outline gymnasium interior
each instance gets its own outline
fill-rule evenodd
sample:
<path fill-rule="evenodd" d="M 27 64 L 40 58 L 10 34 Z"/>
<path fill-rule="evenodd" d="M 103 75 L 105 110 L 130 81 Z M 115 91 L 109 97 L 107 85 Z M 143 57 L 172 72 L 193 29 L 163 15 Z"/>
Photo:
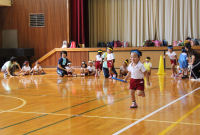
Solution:
<path fill-rule="evenodd" d="M 0 135 L 117 135 L 121 134 L 126 135 L 196 135 L 200 134 L 200 52 L 200 0 L 0 0 L 0 66 L 1 70 L 0 75 Z M 146 61 L 151 62 L 151 68 L 147 79 L 145 70 L 144 77 L 143 89 L 144 97 L 137 95 L 138 89 L 135 89 L 135 100 L 133 101 L 130 78 L 132 79 L 133 74 L 130 68 L 134 62 L 131 54 L 137 52 L 139 60 L 142 64 Z M 60 75 L 58 69 L 64 52 L 66 57 L 70 62 L 66 64 L 74 71 L 70 74 Z M 18 65 L 14 68 L 13 73 L 6 71 L 10 68 L 3 69 L 6 62 L 11 61 L 12 58 L 16 58 Z M 186 50 L 188 66 L 185 68 L 181 69 L 180 60 L 181 54 Z M 111 66 L 104 67 L 104 61 L 107 65 L 106 57 L 109 49 L 114 56 Z M 25 63 L 29 63 L 31 73 L 25 74 L 21 70 Z M 170 48 L 176 55 L 176 65 L 167 54 Z M 91 62 L 94 69 L 94 74 L 90 74 L 90 69 L 84 70 L 82 66 L 84 62 L 88 67 Z M 101 51 L 101 68 L 96 67 L 96 59 Z M 42 70 L 42 73 L 35 73 L 34 68 L 38 63 Z M 125 63 L 127 69 L 126 74 L 122 74 L 122 68 Z M 133 102 L 137 103 L 137 107 L 129 107 Z M 142 53 L 139 58 L 138 52 Z M 194 67 L 199 69 L 194 71 Z M 107 71 L 109 76 L 105 76 Z"/>

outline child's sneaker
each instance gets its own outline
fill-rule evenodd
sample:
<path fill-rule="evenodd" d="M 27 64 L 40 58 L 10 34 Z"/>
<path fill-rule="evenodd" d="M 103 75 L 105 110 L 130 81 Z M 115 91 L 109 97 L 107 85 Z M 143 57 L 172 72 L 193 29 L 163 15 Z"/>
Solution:
<path fill-rule="evenodd" d="M 110 74 L 109 79 L 112 79 L 112 76 Z"/>
<path fill-rule="evenodd" d="M 130 108 L 137 108 L 137 106 L 136 102 L 132 102 L 132 106 L 131 104 Z"/>
<path fill-rule="evenodd" d="M 6 79 L 8 75 L 6 74 L 4 74 L 4 79 Z"/>
<path fill-rule="evenodd" d="M 113 77 L 116 78 L 116 74 L 114 74 Z"/>

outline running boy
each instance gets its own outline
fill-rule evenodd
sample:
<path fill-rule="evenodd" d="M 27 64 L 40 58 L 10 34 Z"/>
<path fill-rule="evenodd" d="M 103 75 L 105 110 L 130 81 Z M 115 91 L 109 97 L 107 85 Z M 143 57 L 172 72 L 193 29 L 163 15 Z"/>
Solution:
<path fill-rule="evenodd" d="M 131 77 L 130 82 L 130 86 L 132 101 L 132 106 L 131 104 L 130 108 L 137 108 L 136 100 L 135 96 L 135 92 L 137 91 L 137 95 L 140 96 L 145 97 L 144 86 L 144 74 L 146 74 L 146 71 L 144 65 L 140 62 L 140 58 L 142 55 L 142 53 L 138 50 L 133 50 L 132 49 L 130 58 L 131 62 L 128 67 L 128 71 L 129 71 L 127 75 L 124 80 L 126 81 L 130 75 Z"/>

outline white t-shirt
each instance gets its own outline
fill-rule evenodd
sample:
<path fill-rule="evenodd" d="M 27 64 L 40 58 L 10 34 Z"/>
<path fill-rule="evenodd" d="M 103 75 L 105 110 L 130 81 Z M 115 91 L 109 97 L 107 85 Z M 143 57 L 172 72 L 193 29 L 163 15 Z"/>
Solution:
<path fill-rule="evenodd" d="M 143 64 L 139 61 L 137 65 L 133 67 L 132 64 L 134 63 L 130 63 L 128 67 L 128 71 L 131 72 L 131 78 L 136 79 L 143 79 L 144 77 L 144 73 L 146 70 Z"/>
<path fill-rule="evenodd" d="M 175 57 L 176 55 L 177 54 L 173 51 L 171 54 L 169 51 L 165 54 L 169 56 L 169 58 L 173 60 L 177 58 Z"/>
<path fill-rule="evenodd" d="M 10 68 L 11 68 L 15 65 L 17 64 L 12 64 L 11 61 L 8 61 L 3 65 L 1 70 L 4 71 L 9 67 Z"/>
<path fill-rule="evenodd" d="M 120 66 L 120 70 L 123 71 L 127 71 L 127 68 L 129 67 L 124 68 L 124 66 Z"/>
<path fill-rule="evenodd" d="M 22 69 L 23 72 L 26 72 L 31 70 L 30 66 L 23 66 Z"/>
<path fill-rule="evenodd" d="M 93 66 L 91 66 L 93 67 L 89 66 L 87 67 L 88 71 L 92 72 L 95 71 L 95 67 Z"/>
<path fill-rule="evenodd" d="M 72 67 L 67 66 L 64 68 L 68 71 L 66 72 L 71 72 L 72 71 Z"/>
<path fill-rule="evenodd" d="M 96 55 L 96 61 L 102 61 L 102 57 L 100 55 Z"/>
<path fill-rule="evenodd" d="M 110 60 L 116 59 L 114 58 L 114 54 L 112 53 L 108 54 L 110 53 L 107 53 L 107 61 Z"/>
<path fill-rule="evenodd" d="M 43 69 L 41 68 L 43 67 L 39 66 L 40 67 L 34 66 L 33 70 L 37 72 L 41 70 Z"/>

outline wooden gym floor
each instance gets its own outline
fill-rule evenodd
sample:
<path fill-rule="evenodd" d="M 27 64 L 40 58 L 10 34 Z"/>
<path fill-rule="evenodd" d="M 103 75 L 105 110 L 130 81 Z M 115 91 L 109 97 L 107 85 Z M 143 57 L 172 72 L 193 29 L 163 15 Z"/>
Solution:
<path fill-rule="evenodd" d="M 154 70 L 151 79 L 152 86 L 145 89 L 146 94 L 146 98 L 137 97 L 138 109 L 129 109 L 131 102 L 128 83 L 124 83 L 116 80 L 104 79 L 103 74 L 100 78 L 90 77 L 71 77 L 59 78 L 55 72 L 49 72 L 49 74 L 38 76 L 34 76 L 16 77 L 4 80 L 1 72 L 0 77 L 0 135 L 69 135 L 101 135 L 120 134 L 131 135 L 135 134 L 140 135 L 162 135 L 166 134 L 175 135 L 195 135 L 200 134 L 200 82 L 191 82 L 187 79 L 183 80 L 174 79 L 170 78 L 171 71 L 168 70 L 166 75 L 160 77 L 156 75 L 157 70 Z"/>

